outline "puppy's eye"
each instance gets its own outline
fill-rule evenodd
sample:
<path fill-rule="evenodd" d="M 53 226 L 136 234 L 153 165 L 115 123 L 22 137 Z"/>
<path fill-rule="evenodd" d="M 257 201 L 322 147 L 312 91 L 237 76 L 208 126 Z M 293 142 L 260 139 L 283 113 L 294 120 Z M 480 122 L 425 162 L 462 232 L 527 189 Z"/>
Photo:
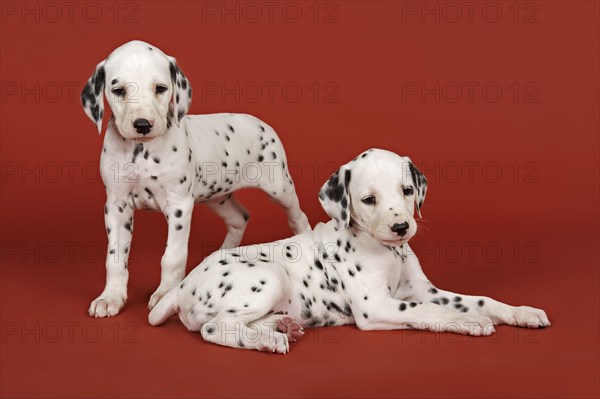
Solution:
<path fill-rule="evenodd" d="M 405 196 L 409 196 L 413 194 L 414 192 L 414 190 L 412 186 L 407 187 L 403 188 L 403 193 Z"/>
<path fill-rule="evenodd" d="M 125 89 L 123 88 L 113 88 L 111 91 L 113 94 L 119 97 L 121 97 L 125 96 Z"/>
<path fill-rule="evenodd" d="M 361 202 L 367 205 L 374 205 L 376 202 L 376 200 L 375 196 L 370 195 L 361 199 Z"/>
<path fill-rule="evenodd" d="M 167 91 L 169 89 L 166 86 L 162 85 L 157 85 L 155 90 L 156 94 L 161 94 Z"/>

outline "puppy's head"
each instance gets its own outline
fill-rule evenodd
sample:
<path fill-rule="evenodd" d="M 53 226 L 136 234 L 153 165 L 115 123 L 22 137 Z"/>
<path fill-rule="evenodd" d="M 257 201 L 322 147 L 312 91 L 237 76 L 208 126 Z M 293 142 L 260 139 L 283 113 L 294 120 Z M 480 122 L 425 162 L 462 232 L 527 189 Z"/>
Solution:
<path fill-rule="evenodd" d="M 399 246 L 411 239 L 417 231 L 417 224 L 413 216 L 415 212 L 419 215 L 425 198 L 427 187 L 427 179 L 413 164 L 410 159 L 385 150 L 370 149 L 342 167 L 330 177 L 320 190 L 319 199 L 326 212 L 333 218 L 346 227 L 352 224 L 366 231 L 379 241 L 388 246 Z"/>
<path fill-rule="evenodd" d="M 87 115 L 97 126 L 99 134 L 101 133 L 104 110 L 104 94 L 113 114 L 115 126 L 121 135 L 127 139 L 146 139 L 160 136 L 170 127 L 172 122 L 178 125 L 182 117 L 188 112 L 191 102 L 191 87 L 173 57 L 168 56 L 152 45 L 139 41 L 131 41 L 112 51 L 106 60 L 100 62 L 84 87 L 81 96 L 83 107 Z"/>

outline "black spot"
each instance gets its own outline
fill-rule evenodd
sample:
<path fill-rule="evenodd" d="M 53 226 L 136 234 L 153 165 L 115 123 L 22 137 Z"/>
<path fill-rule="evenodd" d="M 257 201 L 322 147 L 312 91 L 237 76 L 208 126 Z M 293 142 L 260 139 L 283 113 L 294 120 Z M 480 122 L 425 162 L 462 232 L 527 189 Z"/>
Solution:
<path fill-rule="evenodd" d="M 348 168 L 345 172 L 344 181 L 346 188 L 348 188 L 349 183 L 351 179 L 351 172 Z"/>
<path fill-rule="evenodd" d="M 454 299 L 455 302 L 461 302 L 462 300 L 463 299 L 459 296 L 456 296 Z"/>
<path fill-rule="evenodd" d="M 208 334 L 213 334 L 215 329 L 215 328 L 211 326 L 208 326 L 206 330 Z"/>
<path fill-rule="evenodd" d="M 105 84 L 105 71 L 104 66 L 101 66 L 97 71 L 95 74 L 94 87 L 94 92 L 96 96 L 99 96 L 103 89 Z"/>
<path fill-rule="evenodd" d="M 157 180 L 158 177 L 153 175 L 152 175 L 149 177 L 153 180 Z"/>
<path fill-rule="evenodd" d="M 175 146 L 173 146 L 172 149 L 174 152 L 177 152 L 177 147 Z"/>
<path fill-rule="evenodd" d="M 180 230 L 182 229 L 182 225 L 178 224 L 176 224 L 175 227 L 176 230 Z"/>
<path fill-rule="evenodd" d="M 182 211 L 179 209 L 177 209 L 174 214 L 176 216 L 174 217 L 180 218 L 182 215 Z"/>
<path fill-rule="evenodd" d="M 273 159 L 276 159 L 277 157 L 276 153 L 274 152 L 271 153 Z"/>
<path fill-rule="evenodd" d="M 404 303 L 402 303 L 399 305 L 399 309 L 400 311 L 404 311 L 405 310 L 407 306 L 406 307 L 406 303 L 402 302 Z"/>
<path fill-rule="evenodd" d="M 435 288 L 433 287 L 429 289 L 428 292 L 432 294 L 437 294 L 438 292 L 439 291 Z"/>
<path fill-rule="evenodd" d="M 410 307 L 414 307 L 418 304 L 414 302 L 410 302 L 409 305 Z"/>
<path fill-rule="evenodd" d="M 132 231 L 131 228 L 131 224 L 132 223 L 128 222 L 124 224 L 124 228 L 129 231 L 131 232 Z"/>
<path fill-rule="evenodd" d="M 483 305 L 484 307 L 484 300 L 480 299 L 478 302 L 478 306 L 482 307 Z"/>
<path fill-rule="evenodd" d="M 265 158 L 261 155 L 259 155 L 258 158 L 258 162 L 262 162 L 264 159 Z"/>
<path fill-rule="evenodd" d="M 441 300 L 441 302 L 445 305 L 449 303 L 449 302 L 448 298 L 444 297 L 442 297 Z"/>
<path fill-rule="evenodd" d="M 143 145 L 142 143 L 138 143 L 134 148 L 133 154 L 132 163 L 135 163 L 135 160 L 138 154 L 143 151 Z"/>
<path fill-rule="evenodd" d="M 323 266 L 321 262 L 317 259 L 315 259 L 315 265 L 319 270 L 323 270 Z"/>
<path fill-rule="evenodd" d="M 159 157 L 155 157 L 157 156 L 153 157 L 153 161 L 156 163 L 160 163 L 160 161 Z"/>
<path fill-rule="evenodd" d="M 366 320 L 368 317 L 367 313 L 363 313 L 363 316 Z"/>

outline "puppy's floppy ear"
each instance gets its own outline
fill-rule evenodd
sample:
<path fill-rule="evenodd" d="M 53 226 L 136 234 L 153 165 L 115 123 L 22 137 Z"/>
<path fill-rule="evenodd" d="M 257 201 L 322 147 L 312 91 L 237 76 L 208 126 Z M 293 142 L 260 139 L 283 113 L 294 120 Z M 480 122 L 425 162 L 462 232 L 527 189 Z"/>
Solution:
<path fill-rule="evenodd" d="M 97 65 L 96 69 L 87 82 L 82 91 L 81 96 L 82 103 L 84 110 L 87 115 L 97 126 L 99 135 L 101 133 L 102 125 L 102 121 L 104 113 L 104 100 L 105 74 L 104 66 L 105 62 L 104 60 Z"/>
<path fill-rule="evenodd" d="M 347 229 L 350 222 L 350 198 L 348 189 L 351 177 L 351 171 L 347 166 L 343 166 L 331 176 L 327 182 L 320 188 L 319 197 L 320 202 L 326 213 Z"/>
<path fill-rule="evenodd" d="M 191 105 L 192 93 L 191 85 L 177 64 L 175 58 L 168 56 L 170 62 L 169 65 L 170 72 L 173 85 L 173 91 L 171 100 L 173 107 L 173 114 L 175 117 L 175 121 L 178 127 L 182 118 L 188 112 Z"/>
<path fill-rule="evenodd" d="M 422 218 L 420 210 L 424 202 L 427 190 L 427 180 L 424 174 L 419 171 L 414 165 L 411 160 L 407 157 L 409 163 L 408 165 L 411 176 L 414 186 L 415 194 L 415 198 L 416 208 L 418 216 Z"/>

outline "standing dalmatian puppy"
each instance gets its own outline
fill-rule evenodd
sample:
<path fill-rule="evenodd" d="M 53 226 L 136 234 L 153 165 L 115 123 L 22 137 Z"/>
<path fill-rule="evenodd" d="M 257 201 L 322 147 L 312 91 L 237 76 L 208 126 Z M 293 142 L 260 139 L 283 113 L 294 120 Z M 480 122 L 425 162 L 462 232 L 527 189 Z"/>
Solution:
<path fill-rule="evenodd" d="M 106 187 L 107 199 L 104 211 L 109 244 L 106 263 L 107 275 L 105 289 L 89 306 L 89 314 L 96 317 L 115 316 L 127 300 L 128 254 L 132 237 L 134 209 L 142 208 L 162 211 L 168 222 L 167 246 L 161 261 L 161 283 L 149 300 L 149 309 L 184 278 L 193 203 L 204 202 L 225 221 L 228 231 L 221 248 L 233 248 L 240 244 L 249 216 L 248 211 L 233 197 L 233 192 L 243 187 L 256 187 L 265 191 L 286 210 L 289 224 L 294 233 L 310 231 L 309 221 L 302 211 L 286 165 L 286 156 L 281 141 L 271 127 L 255 117 L 241 114 L 218 114 L 186 116 L 191 103 L 192 90 L 188 81 L 174 59 L 152 45 L 139 41 L 132 41 L 118 48 L 99 64 L 82 92 L 82 102 L 85 111 L 101 133 L 104 110 L 104 94 L 112 111 L 105 137 L 100 163 L 101 176 Z"/>
<path fill-rule="evenodd" d="M 341 325 L 355 323 L 360 330 L 420 329 L 476 335 L 488 335 L 494 332 L 493 324 L 507 324 L 533 328 L 547 327 L 550 323 L 544 311 L 526 306 L 511 306 L 487 297 L 458 294 L 436 288 L 425 276 L 417 259 L 407 243 L 418 229 L 413 213 L 419 214 L 426 194 L 427 180 L 414 166 L 409 158 L 375 148 L 364 153 L 338 170 L 321 189 L 319 197 L 324 208 L 334 220 L 316 226 L 313 230 L 270 244 L 219 251 L 208 257 L 158 303 L 149 316 L 150 325 L 159 325 L 176 312 L 189 331 L 199 331 L 204 340 L 226 346 L 284 353 L 289 352 L 289 342 L 300 338 L 305 327 Z"/>

